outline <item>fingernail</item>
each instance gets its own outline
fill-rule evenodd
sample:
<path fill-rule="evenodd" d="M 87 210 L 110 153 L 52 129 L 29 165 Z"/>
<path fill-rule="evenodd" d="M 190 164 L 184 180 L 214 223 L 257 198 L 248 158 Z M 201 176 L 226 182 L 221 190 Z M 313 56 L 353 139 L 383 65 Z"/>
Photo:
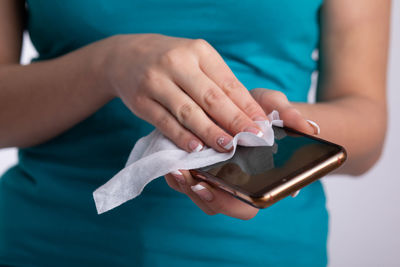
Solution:
<path fill-rule="evenodd" d="M 294 198 L 299 194 L 300 190 L 298 190 L 292 194 L 290 195 Z"/>
<path fill-rule="evenodd" d="M 198 152 L 202 150 L 203 149 L 203 145 L 199 143 L 199 142 L 195 140 L 191 140 L 188 145 L 190 150 L 190 151 L 194 152 Z"/>
<path fill-rule="evenodd" d="M 261 131 L 257 128 L 253 127 L 249 127 L 243 130 L 246 132 L 249 132 L 254 134 L 259 137 L 262 137 L 263 135 L 262 131 Z"/>
<path fill-rule="evenodd" d="M 317 135 L 321 134 L 320 133 L 320 128 L 318 124 L 313 121 L 309 120 L 306 121 L 314 128 L 314 133 Z"/>
<path fill-rule="evenodd" d="M 175 180 L 182 185 L 185 185 L 186 183 L 186 181 L 183 175 L 180 171 L 173 171 L 172 170 L 171 175 L 174 176 Z"/>
<path fill-rule="evenodd" d="M 226 136 L 222 136 L 217 139 L 217 144 L 222 147 L 226 150 L 230 150 L 231 149 L 233 145 L 232 140 L 232 138 Z"/>
<path fill-rule="evenodd" d="M 206 188 L 200 184 L 196 184 L 198 185 L 191 186 L 192 191 L 198 195 L 202 200 L 210 202 L 211 200 L 212 202 L 213 197 L 212 193 Z"/>
<path fill-rule="evenodd" d="M 254 118 L 253 117 L 253 121 L 265 121 L 269 119 L 265 117 L 258 116 Z"/>

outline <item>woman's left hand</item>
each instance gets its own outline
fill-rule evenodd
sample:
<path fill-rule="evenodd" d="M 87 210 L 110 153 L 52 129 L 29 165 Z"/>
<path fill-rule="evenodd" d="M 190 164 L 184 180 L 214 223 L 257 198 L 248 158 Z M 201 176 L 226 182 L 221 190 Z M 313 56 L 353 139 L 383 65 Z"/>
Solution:
<path fill-rule="evenodd" d="M 169 174 L 165 175 L 165 179 L 170 187 L 179 192 L 185 194 L 204 212 L 209 215 L 213 215 L 221 213 L 231 217 L 238 218 L 244 220 L 248 220 L 254 217 L 259 210 L 233 197 L 232 195 L 205 182 L 200 182 L 192 177 L 188 171 L 181 170 L 180 173 Z"/>
<path fill-rule="evenodd" d="M 273 110 L 277 110 L 279 113 L 280 119 L 283 120 L 285 126 L 299 131 L 311 135 L 318 134 L 318 129 L 307 121 L 307 118 L 304 118 L 300 112 L 290 103 L 285 94 L 279 91 L 261 88 L 257 88 L 250 91 L 250 92 L 254 99 L 258 102 L 265 112 L 267 114 L 271 113 Z"/>
<path fill-rule="evenodd" d="M 172 174 L 168 174 L 164 177 L 170 187 L 177 191 L 185 194 L 201 209 L 208 215 L 213 215 L 221 213 L 231 217 L 238 218 L 244 220 L 248 220 L 254 217 L 259 210 L 235 198 L 230 194 L 203 181 L 199 182 L 192 177 L 189 171 L 181 170 Z M 299 111 L 293 107 L 284 94 L 278 91 L 258 88 L 251 91 L 253 98 L 257 101 L 267 114 L 276 109 L 279 113 L 280 117 L 284 122 L 285 126 L 292 128 L 311 135 L 316 134 L 317 130 L 303 118 Z"/>

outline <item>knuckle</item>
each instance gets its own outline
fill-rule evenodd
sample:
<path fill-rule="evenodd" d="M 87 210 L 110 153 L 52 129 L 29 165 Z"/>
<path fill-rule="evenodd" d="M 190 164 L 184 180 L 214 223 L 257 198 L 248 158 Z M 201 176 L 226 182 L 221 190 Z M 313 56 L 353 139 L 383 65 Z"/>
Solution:
<path fill-rule="evenodd" d="M 182 60 L 185 56 L 183 55 L 184 51 L 179 48 L 173 48 L 175 49 L 171 49 L 165 53 L 161 56 L 161 64 L 164 66 L 172 67 L 176 67 L 183 64 Z"/>
<path fill-rule="evenodd" d="M 246 126 L 246 121 L 244 117 L 241 113 L 236 113 L 232 118 L 228 125 L 229 129 L 230 130 L 236 133 L 242 131 L 247 125 Z"/>
<path fill-rule="evenodd" d="M 220 94 L 215 88 L 211 88 L 207 90 L 206 90 L 203 95 L 203 100 L 205 104 L 208 108 L 212 107 L 217 103 L 222 100 L 222 94 Z"/>
<path fill-rule="evenodd" d="M 167 114 L 163 114 L 156 119 L 155 126 L 161 130 L 166 131 L 164 130 L 168 129 L 171 122 L 171 119 L 169 115 Z"/>
<path fill-rule="evenodd" d="M 131 101 L 130 105 L 132 109 L 140 111 L 147 105 L 143 104 L 146 102 L 147 98 L 145 95 L 141 94 L 138 94 L 132 98 Z"/>
<path fill-rule="evenodd" d="M 285 110 L 280 111 L 282 114 L 282 119 L 284 119 L 289 122 L 289 121 L 293 121 L 299 118 L 300 113 L 299 112 L 295 107 L 290 106 L 284 109 Z"/>
<path fill-rule="evenodd" d="M 270 99 L 268 100 L 276 103 L 279 103 L 283 101 L 286 102 L 287 100 L 287 98 L 285 94 L 279 91 L 271 91 L 268 98 Z"/>
<path fill-rule="evenodd" d="M 171 175 L 167 174 L 166 176 L 165 174 L 165 179 L 169 187 L 173 189 L 178 192 L 182 193 L 181 188 L 180 190 L 179 186 L 176 181 Z"/>
<path fill-rule="evenodd" d="M 294 106 L 289 106 L 286 108 L 286 112 L 290 114 L 297 115 L 300 113 Z"/>
<path fill-rule="evenodd" d="M 190 134 L 183 130 L 179 130 L 174 134 L 173 141 L 179 146 L 183 149 L 187 149 L 189 145 L 189 143 L 192 139 Z"/>
<path fill-rule="evenodd" d="M 203 140 L 205 139 L 209 141 L 208 143 L 210 144 L 214 144 L 216 142 L 213 140 L 217 140 L 217 139 L 220 135 L 218 130 L 217 129 L 215 125 L 210 124 L 210 125 L 203 127 L 203 129 L 202 136 L 204 137 Z"/>
<path fill-rule="evenodd" d="M 260 113 L 260 111 L 256 103 L 254 103 L 250 101 L 247 101 L 243 106 L 243 110 L 246 114 L 250 116 L 251 118 Z"/>
<path fill-rule="evenodd" d="M 143 73 L 138 83 L 140 88 L 151 88 L 155 86 L 159 83 L 160 79 L 160 74 L 159 76 L 158 72 L 151 68 L 150 68 L 143 72 Z"/>
<path fill-rule="evenodd" d="M 223 204 L 223 203 L 219 201 L 215 201 L 213 204 L 213 210 L 217 212 L 218 213 L 220 213 L 225 214 L 225 215 L 230 213 L 229 207 L 228 206 Z"/>
<path fill-rule="evenodd" d="M 192 48 L 197 51 L 207 51 L 211 46 L 206 40 L 202 39 L 194 39 L 196 40 L 192 40 L 191 45 Z"/>
<path fill-rule="evenodd" d="M 189 143 L 188 138 L 189 140 L 188 135 L 185 131 L 181 130 L 178 130 L 174 136 L 174 139 L 178 141 L 183 144 Z"/>
<path fill-rule="evenodd" d="M 233 78 L 228 78 L 223 82 L 222 87 L 226 94 L 230 97 L 238 91 L 243 89 L 243 87 L 239 81 L 237 79 Z"/>
<path fill-rule="evenodd" d="M 168 174 L 164 176 L 167 183 L 169 187 L 177 191 L 178 191 L 178 189 L 175 185 L 173 181 L 173 178 Z"/>
<path fill-rule="evenodd" d="M 184 125 L 186 124 L 184 123 L 190 120 L 197 108 L 196 107 L 196 106 L 188 102 L 186 102 L 177 109 L 177 118 L 180 123 Z"/>

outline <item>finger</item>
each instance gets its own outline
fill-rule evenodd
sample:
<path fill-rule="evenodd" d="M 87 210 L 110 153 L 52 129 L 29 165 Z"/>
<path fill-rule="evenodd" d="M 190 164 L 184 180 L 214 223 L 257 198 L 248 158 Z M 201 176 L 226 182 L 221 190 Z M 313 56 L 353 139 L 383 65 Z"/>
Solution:
<path fill-rule="evenodd" d="M 178 192 L 183 193 L 179 185 L 181 182 L 181 180 L 180 179 L 175 177 L 174 175 L 170 174 L 166 174 L 164 177 L 168 185 L 173 189 Z"/>
<path fill-rule="evenodd" d="M 167 137 L 173 141 L 177 146 L 189 152 L 195 151 L 199 151 L 203 148 L 203 144 L 199 138 L 189 131 L 182 126 L 171 114 L 171 113 L 158 103 L 151 99 L 146 97 L 142 99 L 140 105 L 144 107 L 141 111 L 135 113 L 140 117 L 154 125 L 157 128 Z"/>
<path fill-rule="evenodd" d="M 186 180 L 184 184 L 179 184 L 181 192 L 185 193 L 199 208 L 207 214 L 210 215 L 214 215 L 218 213 L 216 212 L 215 212 L 210 208 L 207 205 L 200 197 L 191 190 L 191 186 L 195 184 L 196 182 L 191 175 L 189 171 L 182 170 L 178 171 L 183 174 L 185 179 Z"/>
<path fill-rule="evenodd" d="M 314 127 L 309 124 L 302 116 L 298 110 L 293 107 L 291 107 L 280 111 L 279 110 L 280 117 L 283 121 L 285 126 L 292 128 L 304 133 L 311 135 L 315 134 L 315 130 Z"/>
<path fill-rule="evenodd" d="M 274 110 L 280 111 L 291 107 L 291 105 L 287 98 L 285 94 L 279 91 L 267 89 L 259 88 L 257 88 L 250 91 L 255 100 L 263 107 L 264 111 L 268 114 Z"/>
<path fill-rule="evenodd" d="M 187 94 L 191 96 L 196 103 L 219 125 L 233 135 L 243 131 L 250 132 L 258 135 L 262 134 L 257 124 L 250 118 L 237 106 L 227 96 L 216 84 L 201 71 L 198 71 L 189 75 L 182 75 L 182 73 L 176 73 L 175 79 L 177 83 Z"/>
<path fill-rule="evenodd" d="M 169 110 L 175 117 L 175 121 L 179 123 L 185 129 L 189 130 L 210 147 L 211 147 L 221 152 L 225 152 L 231 148 L 229 145 L 232 139 L 232 136 L 216 125 L 207 115 L 195 101 L 191 98 L 179 87 L 170 80 L 166 78 L 158 81 L 158 86 L 163 90 L 151 90 L 149 93 L 151 97 L 159 102 L 163 106 Z M 171 127 L 174 125 L 167 125 Z"/>
<path fill-rule="evenodd" d="M 218 214 L 218 213 L 214 211 L 210 208 L 205 203 L 200 197 L 195 194 L 187 194 L 187 195 L 197 207 L 199 207 L 202 211 L 208 215 L 214 215 Z"/>
<path fill-rule="evenodd" d="M 199 57 L 199 65 L 202 71 L 228 96 L 236 106 L 237 106 L 250 118 L 255 121 L 263 120 L 267 120 L 267 116 L 261 106 L 254 99 L 245 87 L 236 77 L 217 51 L 210 45 L 210 50 L 213 52 L 207 51 L 206 53 Z"/>
<path fill-rule="evenodd" d="M 252 95 L 257 100 L 264 109 L 266 113 L 269 113 L 276 109 L 279 113 L 280 119 L 282 119 L 285 126 L 289 127 L 308 134 L 314 134 L 315 132 L 314 127 L 310 125 L 304 117 L 301 114 L 289 101 L 286 96 L 282 92 L 274 90 L 264 89 L 258 88 L 253 90 L 252 91 Z"/>
<path fill-rule="evenodd" d="M 191 187 L 192 191 L 196 193 L 204 202 L 211 209 L 215 212 L 224 214 L 228 216 L 244 220 L 248 220 L 252 218 L 257 214 L 259 210 L 235 198 L 228 193 L 222 190 L 213 187 L 204 182 L 201 182 Z"/>
<path fill-rule="evenodd" d="M 185 171 L 181 170 L 186 180 L 185 192 L 190 196 L 196 195 L 198 199 L 216 214 L 221 213 L 233 217 L 241 219 L 246 220 L 253 218 L 257 213 L 258 209 L 251 206 L 235 198 L 230 194 L 203 181 L 200 182 L 192 177 L 189 171 Z"/>
<path fill-rule="evenodd" d="M 321 130 L 320 131 L 320 126 L 315 122 L 311 120 L 306 119 L 308 120 L 307 121 L 314 129 L 314 133 L 315 135 L 319 135 Z"/>

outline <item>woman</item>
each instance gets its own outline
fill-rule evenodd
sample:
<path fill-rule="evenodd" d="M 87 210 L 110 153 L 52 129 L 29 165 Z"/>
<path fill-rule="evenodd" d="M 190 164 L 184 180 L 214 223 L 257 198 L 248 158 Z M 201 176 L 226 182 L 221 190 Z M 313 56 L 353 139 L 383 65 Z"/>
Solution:
<path fill-rule="evenodd" d="M 0 2 L 0 147 L 19 146 L 19 162 L 0 179 L 0 264 L 18 266 L 155 266 L 159 265 L 176 266 L 323 266 L 327 264 L 326 245 L 328 219 L 322 186 L 319 181 L 305 188 L 297 198 L 283 200 L 266 210 L 257 210 L 204 183 L 201 190 L 191 190 L 195 183 L 186 170 L 151 183 L 140 197 L 100 216 L 96 213 L 91 193 L 122 168 L 130 150 L 138 138 L 150 132 L 153 124 L 184 150 L 193 151 L 206 145 L 224 153 L 233 135 L 240 131 L 259 132 L 253 120 L 262 119 L 273 109 L 278 110 L 286 125 L 310 134 L 315 130 L 304 118 L 314 120 L 322 127 L 321 137 L 345 145 L 350 159 L 340 172 L 355 175 L 362 174 L 374 164 L 380 155 L 386 127 L 385 79 L 390 1 L 357 0 L 297 1 L 217 1 L 203 0 L 181 1 L 76 1 L 7 0 Z M 39 54 L 34 64 L 20 66 L 21 35 L 25 26 Z M 320 72 L 316 104 L 306 104 L 311 75 L 318 68 Z M 316 63 L 310 56 L 318 47 L 321 59 Z"/>

